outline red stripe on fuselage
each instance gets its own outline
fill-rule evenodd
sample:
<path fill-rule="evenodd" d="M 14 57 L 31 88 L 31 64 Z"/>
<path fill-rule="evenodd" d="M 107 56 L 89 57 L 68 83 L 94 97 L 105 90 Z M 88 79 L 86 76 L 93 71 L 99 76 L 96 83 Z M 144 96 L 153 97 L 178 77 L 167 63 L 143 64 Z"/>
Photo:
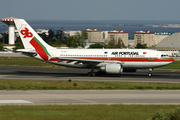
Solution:
<path fill-rule="evenodd" d="M 35 49 L 40 56 L 43 60 L 48 60 L 48 57 L 42 46 L 33 38 L 32 39 L 30 42 L 30 43 Z"/>
<path fill-rule="evenodd" d="M 84 59 L 89 60 L 87 59 L 92 60 L 109 60 L 114 61 L 129 62 L 172 62 L 175 60 L 171 58 L 162 58 L 164 59 L 160 58 L 148 58 L 150 59 L 146 58 L 74 58 L 77 59 Z"/>
<path fill-rule="evenodd" d="M 114 61 L 129 62 L 172 62 L 175 60 L 172 58 L 162 58 L 164 59 L 160 58 L 152 58 L 154 59 L 150 58 L 151 59 L 145 58 L 74 58 L 77 59 L 84 59 L 89 60 L 87 59 L 92 60 L 110 60 Z M 61 59 L 52 59 L 49 61 L 58 61 Z"/>
<path fill-rule="evenodd" d="M 160 58 L 111 58 L 111 60 L 115 60 L 125 62 L 173 62 L 174 60 L 175 59 L 169 58 L 162 58 L 164 59 Z"/>

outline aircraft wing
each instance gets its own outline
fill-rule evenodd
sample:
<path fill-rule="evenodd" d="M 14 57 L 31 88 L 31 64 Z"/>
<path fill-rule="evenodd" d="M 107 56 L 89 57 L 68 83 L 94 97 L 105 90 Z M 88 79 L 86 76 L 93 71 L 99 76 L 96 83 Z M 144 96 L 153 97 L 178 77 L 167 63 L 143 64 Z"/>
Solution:
<path fill-rule="evenodd" d="M 63 58 L 59 57 L 57 58 L 61 60 L 59 62 L 65 61 L 72 62 L 77 61 L 75 62 L 82 63 L 90 63 L 88 64 L 95 63 L 113 63 L 120 64 L 124 64 L 124 63 L 120 61 L 106 60 L 97 60 L 85 59 L 81 59 L 67 58 Z"/>

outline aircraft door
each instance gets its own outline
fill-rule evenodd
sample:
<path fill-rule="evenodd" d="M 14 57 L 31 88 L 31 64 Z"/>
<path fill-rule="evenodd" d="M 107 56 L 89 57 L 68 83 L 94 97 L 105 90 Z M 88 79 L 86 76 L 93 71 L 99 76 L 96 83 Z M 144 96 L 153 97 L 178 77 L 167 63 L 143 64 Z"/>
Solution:
<path fill-rule="evenodd" d="M 111 60 L 111 56 L 107 56 L 107 59 L 110 60 Z"/>
<path fill-rule="evenodd" d="M 107 60 L 111 60 L 111 55 L 109 54 L 107 54 Z"/>
<path fill-rule="evenodd" d="M 148 56 L 149 54 L 148 60 L 150 61 L 154 61 L 154 53 L 153 52 L 149 52 Z"/>

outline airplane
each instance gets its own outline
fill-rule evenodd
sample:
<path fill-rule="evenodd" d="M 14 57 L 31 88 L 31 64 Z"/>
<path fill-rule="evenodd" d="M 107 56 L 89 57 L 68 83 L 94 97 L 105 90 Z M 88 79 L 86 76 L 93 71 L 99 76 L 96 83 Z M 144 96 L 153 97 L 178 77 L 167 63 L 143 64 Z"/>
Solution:
<path fill-rule="evenodd" d="M 23 54 L 34 58 L 40 60 L 50 63 L 63 66 L 70 67 L 79 68 L 90 69 L 90 72 L 87 73 L 88 76 L 92 76 L 108 74 L 118 74 L 120 77 L 123 72 L 136 72 L 137 69 L 149 69 L 148 76 L 151 77 L 152 75 L 152 70 L 155 68 L 167 65 L 173 62 L 174 60 L 173 58 L 162 52 L 154 50 L 144 49 L 58 49 L 47 44 L 32 28 L 24 19 L 14 19 L 14 22 L 18 31 L 25 49 L 17 49 L 16 52 L 20 52 Z M 94 72 L 94 70 L 99 70 L 98 72 Z"/>

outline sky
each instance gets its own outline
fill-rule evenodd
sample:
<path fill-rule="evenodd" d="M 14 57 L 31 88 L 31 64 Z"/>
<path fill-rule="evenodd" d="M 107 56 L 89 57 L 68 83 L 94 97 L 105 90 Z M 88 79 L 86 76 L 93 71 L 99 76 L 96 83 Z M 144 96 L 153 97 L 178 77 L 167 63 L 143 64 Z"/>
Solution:
<path fill-rule="evenodd" d="M 0 0 L 0 19 L 12 16 L 18 18 L 20 18 L 28 20 L 180 20 L 180 0 Z"/>

